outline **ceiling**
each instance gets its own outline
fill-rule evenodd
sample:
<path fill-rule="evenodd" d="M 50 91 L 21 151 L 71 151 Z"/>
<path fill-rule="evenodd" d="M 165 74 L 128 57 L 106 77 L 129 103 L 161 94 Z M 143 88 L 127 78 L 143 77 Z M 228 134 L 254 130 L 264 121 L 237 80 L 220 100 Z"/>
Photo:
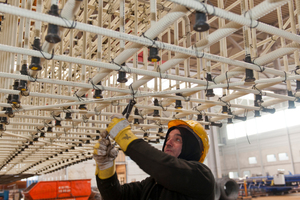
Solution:
<path fill-rule="evenodd" d="M 0 93 L 1 119 L 0 130 L 0 177 L 16 178 L 34 174 L 49 173 L 92 158 L 91 152 L 96 141 L 99 137 L 99 131 L 105 130 L 112 114 L 122 112 L 133 97 L 137 102 L 132 110 L 139 110 L 131 113 L 129 120 L 132 124 L 132 130 L 137 136 L 154 143 L 163 137 L 165 133 L 158 133 L 159 128 L 166 130 L 168 121 L 174 118 L 197 119 L 199 114 L 208 116 L 208 121 L 199 121 L 204 125 L 219 125 L 227 122 L 227 118 L 231 118 L 249 111 L 261 111 L 263 107 L 273 108 L 295 101 L 296 80 L 287 78 L 296 74 L 295 68 L 299 63 L 299 44 L 290 37 L 273 35 L 270 31 L 266 32 L 251 24 L 252 29 L 210 14 L 207 19 L 210 29 L 201 33 L 194 31 L 195 19 L 195 10 L 164 0 L 158 0 L 152 12 L 150 1 L 124 1 L 124 18 L 122 14 L 122 5 L 119 0 L 60 1 L 59 8 L 60 17 L 54 23 L 65 23 L 59 27 L 60 43 L 48 43 L 45 36 L 55 39 L 55 34 L 48 32 L 49 25 L 39 12 L 49 14 L 51 0 L 29 0 L 25 1 L 7 0 L 0 4 L 1 13 L 0 52 L 0 76 L 1 82 Z M 252 20 L 256 19 L 262 24 L 284 30 L 286 35 L 291 34 L 299 40 L 299 15 L 296 11 L 296 1 L 284 1 L 280 4 L 256 0 L 243 1 L 225 0 L 211 0 L 208 5 L 241 15 L 241 5 L 245 5 L 241 18 L 246 15 Z M 163 47 L 159 52 L 162 61 L 156 63 L 148 62 L 149 47 L 142 44 L 149 41 L 155 46 Z M 255 68 L 254 76 L 258 82 L 245 82 L 245 69 L 243 65 L 246 53 L 249 57 L 251 66 Z M 238 98 L 248 94 L 263 94 L 264 104 L 254 105 L 253 100 L 245 102 Z M 206 97 L 210 85 L 224 89 L 213 97 Z M 127 71 L 127 83 L 118 83 L 118 69 Z M 192 49 L 197 56 L 186 55 L 182 49 L 169 50 L 174 46 Z M 16 13 L 8 11 L 8 5 L 23 9 Z M 232 114 L 221 113 L 223 105 L 231 108 Z M 183 109 L 175 108 L 175 100 L 182 100 Z M 94 95 L 100 89 L 104 98 L 95 100 Z M 36 66 L 40 61 L 41 71 L 34 68 L 26 70 L 29 66 Z M 161 117 L 153 117 L 154 110 L 159 110 Z M 159 106 L 154 106 L 153 99 L 158 98 Z M 207 74 L 211 74 L 213 79 L 206 81 Z M 116 34 L 122 31 L 131 37 Z M 134 124 L 134 119 L 139 119 L 140 124 Z M 40 45 L 34 45 L 37 40 L 40 37 Z M 24 17 L 27 13 L 31 14 L 30 19 Z M 28 88 L 22 89 L 25 80 Z M 97 33 L 101 30 L 114 32 Z M 160 41 L 165 45 L 159 46 Z M 261 73 L 258 69 L 265 69 Z M 288 90 L 291 96 L 287 97 Z M 153 41 L 157 37 L 157 43 Z"/>

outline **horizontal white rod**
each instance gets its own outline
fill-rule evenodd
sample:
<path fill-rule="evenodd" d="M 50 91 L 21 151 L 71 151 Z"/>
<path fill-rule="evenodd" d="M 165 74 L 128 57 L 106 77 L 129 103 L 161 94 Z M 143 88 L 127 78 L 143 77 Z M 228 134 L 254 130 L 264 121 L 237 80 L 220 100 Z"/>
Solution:
<path fill-rule="evenodd" d="M 196 50 L 178 46 L 156 41 L 155 43 L 157 48 L 170 50 L 175 52 L 197 57 L 202 57 L 209 60 L 225 63 L 231 65 L 238 66 L 255 70 L 260 72 L 261 67 L 253 64 L 235 60 L 215 55 L 202 52 L 199 52 Z M 129 41 L 147 46 L 153 46 L 153 41 L 145 38 L 114 31 L 99 27 L 77 22 L 76 29 L 110 37 L 112 37 Z M 38 14 L 34 11 L 30 11 L 20 8 L 15 7 L 8 5 L 2 5 L 0 8 L 0 12 L 2 12 L 42 21 L 54 24 L 61 26 L 65 26 L 66 21 L 72 25 L 72 21 L 71 21 L 57 17 L 44 14 Z M 113 64 L 101 64 L 97 62 L 93 61 L 77 62 L 85 59 L 81 59 L 72 57 L 65 62 L 76 63 L 80 64 L 106 68 L 113 70 L 119 70 L 120 68 L 115 65 L 108 67 L 107 66 Z M 290 73 L 285 74 L 285 73 L 279 70 L 271 69 L 266 67 L 265 72 L 280 76 L 290 75 Z M 151 74 L 156 72 L 147 71 L 148 75 L 143 73 L 135 71 L 139 69 L 131 68 L 127 70 L 125 66 L 124 71 L 129 72 L 136 73 L 149 76 L 154 76 Z M 15 46 L 12 50 L 4 48 L 1 44 L 0 50 L 8 52 L 19 53 L 29 55 L 25 52 L 20 52 Z M 58 60 L 61 56 L 55 55 L 53 59 Z M 38 51 L 34 56 L 42 57 Z M 51 55 L 45 52 L 45 57 L 51 57 Z M 156 73 L 160 77 L 159 73 Z M 177 79 L 171 78 L 175 80 Z"/>
<path fill-rule="evenodd" d="M 294 41 L 300 43 L 300 36 L 296 34 L 285 31 L 273 26 L 258 21 L 254 19 L 252 19 L 252 15 L 251 12 L 246 12 L 246 16 L 245 17 L 219 8 L 211 5 L 194 0 L 185 1 L 181 0 L 168 0 L 170 1 L 187 7 L 192 8 L 196 10 L 223 18 L 227 20 L 235 22 L 242 25 L 247 26 L 251 28 L 255 28 L 260 31 L 274 35 L 280 36 L 286 39 Z M 287 2 L 289 0 L 284 0 L 279 3 L 279 5 Z"/>
<path fill-rule="evenodd" d="M 40 110 L 53 108 L 62 107 L 84 104 L 95 103 L 108 102 L 121 100 L 128 99 L 132 99 L 132 95 L 127 95 L 125 96 L 120 96 L 107 98 L 99 99 L 88 100 L 79 102 L 71 102 L 60 104 L 42 106 L 38 106 L 29 108 L 22 108 L 18 110 L 14 110 L 14 112 L 20 112 L 32 110 Z M 147 93 L 135 94 L 135 98 L 154 96 L 162 95 L 167 94 L 181 93 L 188 92 L 199 91 L 208 89 L 219 88 L 227 88 L 228 84 L 227 83 L 225 84 L 220 84 L 216 85 L 204 86 L 192 88 L 175 90 L 158 92 L 152 93 Z M 282 77 L 273 78 L 267 79 L 263 79 L 257 80 L 253 83 L 255 84 L 264 83 L 274 83 L 283 81 L 288 80 L 292 80 L 299 79 L 300 75 L 292 75 L 286 78 Z M 237 82 L 229 83 L 229 87 L 230 86 L 240 86 L 245 85 L 245 82 L 241 81 L 242 82 Z M 0 111 L 0 115 L 1 114 L 5 113 L 2 111 Z"/>
<path fill-rule="evenodd" d="M 208 83 L 205 81 L 196 79 L 167 74 L 156 72 L 140 69 L 128 67 L 123 67 L 122 70 L 128 73 L 133 73 L 141 75 L 145 75 L 155 77 L 160 77 L 164 79 L 176 80 L 181 81 L 193 83 L 198 84 L 205 85 Z M 121 67 L 115 64 L 107 63 L 85 59 L 72 57 L 68 56 L 58 55 L 54 55 L 53 58 L 55 60 L 62 61 L 70 63 L 74 63 L 78 64 L 87 65 L 95 67 L 119 71 Z M 51 54 L 44 52 L 43 55 L 38 51 L 34 50 L 26 49 L 18 47 L 9 46 L 0 44 L 0 51 L 2 51 L 20 54 L 43 58 L 44 56 L 47 57 L 51 57 Z M 75 86 L 79 83 L 70 82 L 70 86 Z M 52 82 L 54 81 L 49 79 L 49 83 L 54 83 Z M 25 78 L 26 76 L 22 79 L 28 80 L 28 75 L 26 79 Z M 86 85 L 82 85 L 80 86 L 85 86 L 86 88 Z M 14 76 L 10 76 L 11 78 Z"/>

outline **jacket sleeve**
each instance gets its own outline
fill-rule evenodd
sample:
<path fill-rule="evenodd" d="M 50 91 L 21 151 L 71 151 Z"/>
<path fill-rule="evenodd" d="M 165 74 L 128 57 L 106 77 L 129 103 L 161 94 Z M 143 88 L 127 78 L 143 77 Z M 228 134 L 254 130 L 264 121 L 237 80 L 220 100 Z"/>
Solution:
<path fill-rule="evenodd" d="M 214 192 L 214 182 L 215 182 L 213 174 L 207 166 L 201 163 L 194 161 L 188 161 L 171 156 L 153 147 L 144 141 L 139 139 L 130 143 L 125 153 L 133 160 L 138 164 L 140 168 L 153 177 L 156 181 L 167 189 L 173 191 L 195 198 L 211 196 Z"/>
<path fill-rule="evenodd" d="M 117 177 L 116 172 L 113 176 L 107 179 L 100 179 L 96 174 L 96 180 L 99 191 L 104 200 L 125 200 L 129 199 L 134 200 L 140 200 L 145 180 L 141 182 L 137 182 L 121 185 L 120 184 Z"/>

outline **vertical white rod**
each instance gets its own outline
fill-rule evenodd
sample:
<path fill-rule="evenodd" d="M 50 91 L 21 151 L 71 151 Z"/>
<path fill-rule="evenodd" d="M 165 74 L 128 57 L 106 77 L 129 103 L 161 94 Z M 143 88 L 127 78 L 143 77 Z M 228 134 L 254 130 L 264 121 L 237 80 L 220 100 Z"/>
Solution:
<path fill-rule="evenodd" d="M 25 23 L 25 27 L 24 42 L 24 48 L 27 49 L 29 48 L 29 44 L 30 28 L 31 20 L 28 18 L 26 18 Z M 31 10 L 32 8 L 32 0 L 28 0 L 26 6 L 28 10 Z M 29 56 L 25 55 L 23 57 L 23 64 L 27 64 L 28 62 L 28 57 Z"/>
<path fill-rule="evenodd" d="M 125 0 L 120 0 L 120 31 L 121 33 L 125 33 L 125 27 L 124 29 L 125 21 Z M 120 40 L 120 46 L 122 52 L 125 48 L 125 42 L 124 40 Z"/>
<path fill-rule="evenodd" d="M 278 7 L 277 9 L 278 25 L 281 30 L 283 27 L 283 23 L 281 7 Z M 288 66 L 288 59 L 287 55 L 284 55 L 283 58 L 284 65 L 284 69 L 287 73 L 289 71 Z M 286 42 L 284 38 L 282 37 L 280 37 L 281 45 L 281 47 L 285 47 L 286 46 Z M 287 89 L 289 91 L 291 91 L 291 84 L 289 80 L 286 81 Z M 293 12 L 290 16 L 294 17 L 294 16 Z"/>
<path fill-rule="evenodd" d="M 83 39 L 82 50 L 82 58 L 86 59 L 86 48 L 87 44 L 86 46 L 87 40 L 87 32 L 85 31 L 83 31 L 83 37 L 82 41 Z M 83 23 L 87 23 L 88 5 L 88 1 L 84 1 L 83 22 Z M 86 78 L 86 66 L 84 65 L 81 66 L 82 69 L 81 74 L 82 72 L 81 77 L 81 82 L 85 82 Z"/>
<path fill-rule="evenodd" d="M 220 55 L 224 57 L 225 57 L 229 56 L 227 54 L 227 43 L 226 38 L 222 38 L 220 41 Z M 228 64 L 222 63 L 221 66 L 221 73 L 224 74 L 228 71 Z M 225 19 L 221 18 L 218 18 L 219 26 L 219 28 L 222 28 L 225 24 Z M 223 0 L 218 0 L 218 7 L 224 9 L 224 4 Z M 227 90 L 223 88 L 222 90 L 223 96 L 227 95 L 227 92 L 230 92 L 228 91 Z"/>
<path fill-rule="evenodd" d="M 292 33 L 297 34 L 295 18 L 294 17 L 294 6 L 292 1 L 289 1 L 288 4 L 289 8 L 289 12 L 290 16 L 291 24 Z M 296 66 L 299 66 L 300 65 L 299 54 L 299 50 L 296 50 L 294 53 L 294 58 Z M 296 10 L 298 17 L 299 15 L 298 16 L 299 12 L 298 14 L 298 9 L 296 6 Z M 300 4 L 298 0 L 296 0 L 296 5 L 298 4 Z M 300 25 L 300 21 L 299 21 L 299 25 Z M 299 31 L 300 29 L 300 28 L 299 26 Z M 299 6 L 300 6 L 300 5 L 297 5 Z M 300 20 L 300 18 L 298 19 Z M 299 9 L 300 11 L 300 8 Z"/>
<path fill-rule="evenodd" d="M 21 16 L 19 25 L 19 29 L 18 34 L 19 32 L 18 39 L 18 47 L 22 47 L 23 40 L 23 36 L 24 24 L 25 19 L 26 18 L 22 17 Z M 19 54 L 17 56 L 17 71 L 20 71 L 21 63 L 21 56 L 23 55 Z M 22 1 L 21 7 L 24 8 L 26 7 L 26 1 Z"/>

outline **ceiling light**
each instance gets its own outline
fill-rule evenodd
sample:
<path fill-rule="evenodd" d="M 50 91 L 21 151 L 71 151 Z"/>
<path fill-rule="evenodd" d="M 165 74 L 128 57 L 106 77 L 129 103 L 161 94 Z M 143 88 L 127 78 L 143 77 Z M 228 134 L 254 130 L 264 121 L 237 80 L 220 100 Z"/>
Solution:
<path fill-rule="evenodd" d="M 269 113 L 274 114 L 276 110 L 274 109 L 276 108 L 268 108 L 262 107 L 262 112 L 265 112 Z"/>
<path fill-rule="evenodd" d="M 233 124 L 233 122 L 232 117 L 228 118 L 227 119 L 227 124 Z M 229 107 L 228 111 L 228 115 L 232 115 L 231 109 Z"/>
<path fill-rule="evenodd" d="M 223 114 L 227 114 L 228 112 L 228 106 L 226 105 L 224 106 L 222 106 L 222 112 Z"/>
<path fill-rule="evenodd" d="M 53 127 L 49 126 L 48 125 L 47 130 L 48 133 L 53 132 L 52 129 L 52 128 Z"/>
<path fill-rule="evenodd" d="M 4 126 L 3 124 L 0 124 L 0 131 L 5 131 Z"/>
<path fill-rule="evenodd" d="M 103 98 L 102 91 L 102 90 L 98 88 L 96 89 L 95 89 L 94 93 L 93 98 L 98 99 L 102 99 Z M 101 85 L 101 80 L 100 82 L 96 85 Z"/>
<path fill-rule="evenodd" d="M 29 65 L 29 69 L 31 69 L 33 71 L 40 71 L 42 68 L 40 61 L 40 57 L 35 57 L 33 56 L 31 60 L 31 64 Z M 35 38 L 34 40 L 33 49 L 39 51 L 41 51 L 40 43 L 40 39 L 39 38 Z"/>
<path fill-rule="evenodd" d="M 205 126 L 205 130 L 210 130 L 209 125 L 206 124 Z M 205 122 L 209 122 L 208 116 L 205 116 Z"/>
<path fill-rule="evenodd" d="M 255 80 L 253 72 L 253 70 L 251 69 L 246 68 L 245 73 L 246 73 L 245 82 L 254 82 Z M 252 64 L 251 57 L 250 55 L 246 55 L 245 60 L 245 62 L 250 63 Z"/>
<path fill-rule="evenodd" d="M 241 117 L 236 115 L 234 115 L 234 119 L 241 120 L 242 121 L 246 121 L 247 119 L 247 117 L 245 116 Z"/>
<path fill-rule="evenodd" d="M 6 109 L 5 113 L 8 117 L 13 118 L 14 116 L 13 110 L 12 107 L 6 107 Z"/>
<path fill-rule="evenodd" d="M 66 112 L 65 120 L 72 120 L 72 114 L 70 110 L 68 110 L 72 108 L 71 107 L 70 105 L 67 109 L 68 109 Z"/>
<path fill-rule="evenodd" d="M 0 123 L 3 124 L 7 125 L 7 124 L 10 124 L 8 123 L 7 117 L 2 117 L 0 118 Z M 5 110 L 7 110 L 5 109 Z M 4 107 L 5 108 L 5 107 Z M 4 110 L 4 109 L 3 110 Z"/>
<path fill-rule="evenodd" d="M 139 119 L 138 118 L 134 118 L 134 124 L 139 124 Z M 135 107 L 134 115 L 139 115 L 138 109 L 136 108 Z"/>
<path fill-rule="evenodd" d="M 207 89 L 206 92 L 206 97 L 214 97 L 215 95 L 213 91 L 213 89 Z M 212 77 L 210 73 L 207 73 L 206 81 L 207 80 L 208 81 L 212 81 Z"/>
<path fill-rule="evenodd" d="M 21 75 L 28 75 L 28 73 L 27 64 L 23 64 L 21 68 L 21 72 L 20 70 Z"/>
<path fill-rule="evenodd" d="M 19 84 L 17 88 L 19 91 L 27 91 L 27 83 L 29 83 L 25 80 L 20 80 Z"/>
<path fill-rule="evenodd" d="M 159 110 L 154 110 L 153 118 L 154 117 L 160 117 L 159 112 Z M 154 106 L 159 106 L 158 100 L 156 97 L 154 100 Z"/>
<path fill-rule="evenodd" d="M 175 103 L 175 108 L 178 109 L 182 109 L 182 104 L 181 100 L 176 100 Z M 180 93 L 176 93 L 176 96 L 182 96 L 182 94 Z M 181 88 L 176 88 L 179 89 Z"/>
<path fill-rule="evenodd" d="M 87 110 L 86 104 L 80 104 L 79 109 L 82 110 Z M 81 98 L 85 98 L 85 94 L 84 93 L 81 97 Z"/>
<path fill-rule="evenodd" d="M 55 127 L 61 127 L 61 121 L 60 120 L 56 120 L 55 123 Z"/>
<path fill-rule="evenodd" d="M 50 24 L 48 26 L 48 30 L 47 34 L 45 38 L 46 41 L 50 43 L 55 43 L 53 44 L 60 42 L 61 40 L 61 39 L 58 34 L 59 33 L 59 29 L 58 25 Z M 50 15 L 55 16 L 59 16 L 58 11 L 58 6 L 54 4 L 52 4 L 49 12 L 47 13 Z"/>
<path fill-rule="evenodd" d="M 210 126 L 211 125 L 212 126 L 216 126 L 220 128 L 222 127 L 222 123 L 218 122 L 211 122 Z"/>
<path fill-rule="evenodd" d="M 158 62 L 162 59 L 158 56 L 158 50 L 159 52 L 158 48 L 152 47 L 153 46 L 149 47 L 149 52 L 148 61 L 151 62 Z M 154 41 L 158 40 L 156 39 L 158 38 L 154 38 Z"/>
<path fill-rule="evenodd" d="M 202 32 L 207 31 L 210 27 L 206 22 L 206 14 L 202 12 L 198 11 L 196 11 L 195 20 L 195 25 L 193 27 L 194 30 L 198 32 Z"/>
<path fill-rule="evenodd" d="M 119 70 L 118 75 L 118 77 L 117 82 L 122 83 L 126 83 L 128 81 L 126 77 L 126 72 L 124 71 L 120 71 L 123 69 Z M 125 66 L 125 63 L 123 63 L 122 66 Z"/>
<path fill-rule="evenodd" d="M 295 102 L 294 101 L 290 101 L 289 99 L 288 104 L 288 109 L 295 109 L 296 107 L 295 106 Z M 291 92 L 293 91 L 288 91 L 288 96 L 293 97 L 294 97 L 293 93 Z"/>
<path fill-rule="evenodd" d="M 198 114 L 197 117 L 197 121 L 202 121 L 203 119 L 203 118 L 202 114 Z"/>

